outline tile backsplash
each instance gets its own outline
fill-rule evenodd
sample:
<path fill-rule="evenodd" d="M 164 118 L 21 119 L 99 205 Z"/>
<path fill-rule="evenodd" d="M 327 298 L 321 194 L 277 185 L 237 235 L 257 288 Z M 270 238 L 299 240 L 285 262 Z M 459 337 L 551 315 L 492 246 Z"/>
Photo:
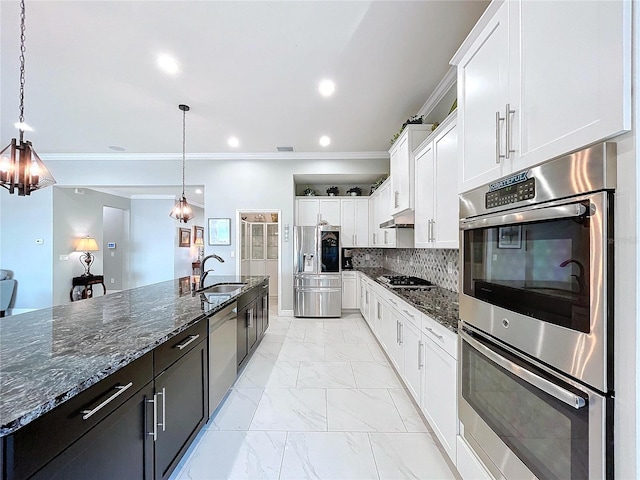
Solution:
<path fill-rule="evenodd" d="M 402 274 L 424 278 L 442 287 L 455 292 L 459 292 L 458 279 L 458 271 L 459 249 L 385 249 L 363 248 L 352 250 L 354 267 L 384 267 Z"/>

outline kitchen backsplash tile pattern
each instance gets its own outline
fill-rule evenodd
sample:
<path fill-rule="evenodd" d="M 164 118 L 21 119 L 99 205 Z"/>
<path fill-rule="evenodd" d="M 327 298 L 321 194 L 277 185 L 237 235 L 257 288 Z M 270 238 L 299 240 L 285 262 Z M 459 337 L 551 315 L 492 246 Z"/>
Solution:
<path fill-rule="evenodd" d="M 459 250 L 455 249 L 378 249 L 368 248 L 366 249 L 353 249 L 353 263 L 355 268 L 362 267 L 384 267 L 405 275 L 411 275 L 424 278 L 442 287 L 455 292 L 459 292 L 458 279 L 458 270 Z"/>

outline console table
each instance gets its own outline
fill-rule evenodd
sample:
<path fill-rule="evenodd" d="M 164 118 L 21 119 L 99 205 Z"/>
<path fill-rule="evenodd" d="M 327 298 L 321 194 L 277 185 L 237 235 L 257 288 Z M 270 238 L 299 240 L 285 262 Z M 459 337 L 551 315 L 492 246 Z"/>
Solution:
<path fill-rule="evenodd" d="M 74 301 L 73 294 L 75 287 L 83 287 L 81 295 L 81 299 L 91 298 L 93 295 L 93 285 L 102 285 L 103 289 L 103 294 L 106 294 L 106 287 L 104 283 L 104 275 L 93 275 L 89 276 L 83 276 L 73 277 L 72 282 L 72 287 L 70 291 L 70 299 L 72 302 Z"/>

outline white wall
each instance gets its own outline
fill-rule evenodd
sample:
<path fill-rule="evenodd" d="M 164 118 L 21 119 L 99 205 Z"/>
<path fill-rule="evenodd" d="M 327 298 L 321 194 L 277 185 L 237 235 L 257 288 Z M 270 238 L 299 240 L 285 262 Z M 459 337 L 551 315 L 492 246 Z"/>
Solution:
<path fill-rule="evenodd" d="M 204 209 L 196 206 L 192 205 L 192 209 L 195 216 L 188 224 L 180 223 L 173 221 L 173 232 L 175 236 L 174 245 L 174 276 L 171 278 L 177 278 L 192 275 L 192 262 L 196 261 L 198 256 L 198 248 L 193 245 L 194 239 L 194 233 L 193 226 L 199 226 L 204 227 Z M 190 230 L 191 234 L 191 247 L 179 247 L 179 228 L 185 228 Z"/>
<path fill-rule="evenodd" d="M 131 288 L 159 282 L 174 278 L 174 258 L 177 242 L 177 222 L 168 215 L 175 203 L 174 199 L 169 198 L 165 199 L 131 199 L 131 237 L 130 242 L 131 264 L 129 283 Z"/>
<path fill-rule="evenodd" d="M 13 271 L 17 284 L 14 308 L 12 314 L 51 306 L 53 295 L 53 189 L 49 188 L 34 192 L 30 196 L 20 197 L 16 194 L 10 195 L 4 188 L 0 188 L 0 201 L 2 213 L 0 220 L 0 268 Z M 36 244 L 36 239 L 42 239 L 42 244 Z"/>
<path fill-rule="evenodd" d="M 100 243 L 104 249 L 103 260 L 103 272 L 105 283 L 109 290 L 122 290 L 128 287 L 127 283 L 129 275 L 129 249 L 130 227 L 130 211 L 118 208 L 107 206 L 103 206 L 103 236 Z M 108 248 L 108 243 L 114 243 L 116 248 Z"/>

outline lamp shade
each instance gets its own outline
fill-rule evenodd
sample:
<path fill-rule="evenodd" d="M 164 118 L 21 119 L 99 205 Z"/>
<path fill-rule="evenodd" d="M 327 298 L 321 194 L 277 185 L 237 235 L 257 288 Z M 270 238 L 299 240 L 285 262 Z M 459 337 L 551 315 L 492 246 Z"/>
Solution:
<path fill-rule="evenodd" d="M 87 236 L 87 237 L 81 239 L 78 243 L 76 247 L 75 251 L 85 252 L 98 251 L 99 247 L 95 238 Z"/>

